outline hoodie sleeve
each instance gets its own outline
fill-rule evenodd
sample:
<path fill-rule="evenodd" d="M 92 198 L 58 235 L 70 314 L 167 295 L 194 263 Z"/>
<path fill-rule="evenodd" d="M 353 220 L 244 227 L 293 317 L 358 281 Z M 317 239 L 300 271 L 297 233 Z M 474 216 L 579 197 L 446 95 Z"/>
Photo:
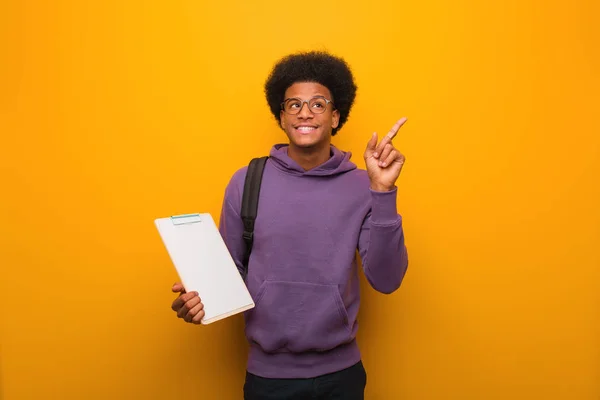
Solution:
<path fill-rule="evenodd" d="M 408 257 L 405 243 L 401 217 L 397 212 L 396 202 L 397 188 L 389 192 L 377 192 L 370 189 L 372 206 L 362 225 L 358 243 L 364 271 L 367 279 L 374 289 L 382 293 L 390 294 L 400 287 L 408 266 Z"/>
<path fill-rule="evenodd" d="M 244 178 L 237 175 L 236 174 L 226 189 L 219 222 L 219 231 L 240 273 L 243 277 L 243 258 L 245 253 L 246 245 L 242 235 L 243 233 L 243 224 L 239 209 L 241 206 L 241 194 L 236 181 Z"/>

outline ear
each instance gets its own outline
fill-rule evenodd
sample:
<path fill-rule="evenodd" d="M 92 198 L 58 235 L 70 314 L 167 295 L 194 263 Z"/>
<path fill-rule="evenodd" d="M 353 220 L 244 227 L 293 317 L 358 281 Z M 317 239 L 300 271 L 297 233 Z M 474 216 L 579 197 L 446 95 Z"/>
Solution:
<path fill-rule="evenodd" d="M 280 116 L 279 121 L 280 119 L 280 125 L 283 130 L 285 130 L 285 125 L 284 112 L 282 111 L 280 111 Z"/>
<path fill-rule="evenodd" d="M 338 127 L 339 123 L 340 115 L 338 110 L 337 109 L 332 111 L 332 129 L 334 129 Z"/>

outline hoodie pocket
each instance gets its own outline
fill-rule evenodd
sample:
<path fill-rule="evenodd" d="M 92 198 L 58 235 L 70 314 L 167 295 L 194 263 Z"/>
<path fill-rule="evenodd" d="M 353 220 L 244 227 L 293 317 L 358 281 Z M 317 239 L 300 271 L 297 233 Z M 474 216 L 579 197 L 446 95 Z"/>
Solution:
<path fill-rule="evenodd" d="M 293 352 L 316 351 L 325 351 L 352 340 L 352 333 L 349 325 L 347 313 L 339 293 L 337 285 L 275 281 L 264 281 L 260 288 L 255 303 L 255 307 L 248 316 L 246 323 L 246 334 L 249 340 L 256 343 L 266 352 L 288 351 Z"/>

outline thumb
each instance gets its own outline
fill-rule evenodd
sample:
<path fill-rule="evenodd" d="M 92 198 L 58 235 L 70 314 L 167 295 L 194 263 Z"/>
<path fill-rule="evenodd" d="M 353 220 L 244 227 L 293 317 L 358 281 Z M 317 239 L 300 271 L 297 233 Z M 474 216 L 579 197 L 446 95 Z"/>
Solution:
<path fill-rule="evenodd" d="M 377 134 L 378 133 L 374 132 L 371 137 L 371 138 L 367 144 L 365 155 L 366 157 L 370 157 L 375 150 L 376 150 L 377 140 L 378 139 Z"/>
<path fill-rule="evenodd" d="M 185 293 L 185 290 L 182 284 L 178 282 L 179 283 L 175 283 L 172 288 L 172 291 L 176 293 L 176 292 Z"/>

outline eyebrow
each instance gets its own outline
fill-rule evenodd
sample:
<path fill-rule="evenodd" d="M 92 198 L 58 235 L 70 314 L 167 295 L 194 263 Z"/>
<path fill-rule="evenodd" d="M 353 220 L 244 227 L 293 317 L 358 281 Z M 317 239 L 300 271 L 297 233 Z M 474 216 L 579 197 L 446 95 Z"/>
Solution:
<path fill-rule="evenodd" d="M 327 99 L 327 96 L 320 94 L 317 94 L 313 95 L 309 98 L 322 97 Z M 299 96 L 288 96 L 290 97 L 285 97 L 285 99 L 297 98 L 300 99 L 302 98 Z"/>

